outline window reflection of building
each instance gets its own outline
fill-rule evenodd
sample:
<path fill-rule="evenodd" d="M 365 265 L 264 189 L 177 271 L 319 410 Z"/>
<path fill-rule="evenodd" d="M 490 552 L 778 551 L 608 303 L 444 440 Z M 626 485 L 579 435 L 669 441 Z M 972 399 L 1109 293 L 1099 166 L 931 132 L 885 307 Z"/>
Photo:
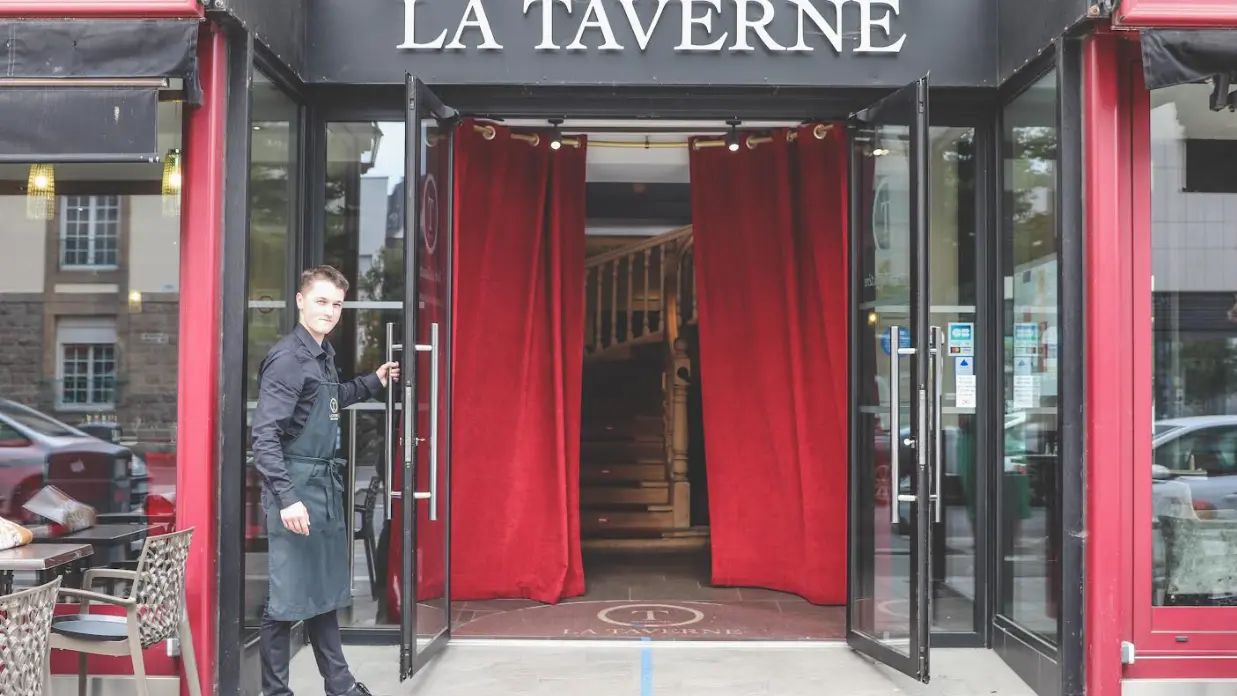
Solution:
<path fill-rule="evenodd" d="M 1151 218 L 1153 412 L 1155 421 L 1152 443 L 1153 602 L 1158 605 L 1197 605 L 1232 604 L 1237 596 L 1237 501 L 1230 496 L 1237 479 L 1237 321 L 1237 174 L 1230 165 L 1237 150 L 1237 124 L 1228 112 L 1212 112 L 1208 107 L 1209 85 L 1185 85 L 1152 92 L 1150 123 L 1152 185 Z"/>
<path fill-rule="evenodd" d="M 249 240 L 247 340 L 244 370 L 248 381 L 245 396 L 251 417 L 256 404 L 259 366 L 272 346 L 294 325 L 293 299 L 299 274 L 295 253 L 297 185 L 300 164 L 297 143 L 299 119 L 296 103 L 261 72 L 254 72 L 250 129 L 249 210 Z M 247 466 L 244 494 L 247 519 L 246 538 L 244 613 L 241 640 L 247 643 L 257 632 L 267 595 L 266 518 L 261 506 L 260 478 L 250 459 Z M 246 429 L 246 448 L 249 444 L 249 433 Z"/>
<path fill-rule="evenodd" d="M 1042 77 L 1014 99 L 1004 110 L 1004 215 L 1001 244 L 1004 269 L 1004 452 L 998 468 L 1001 518 L 998 536 L 1001 561 L 998 612 L 1023 629 L 1054 646 L 1059 640 L 1060 569 L 1058 565 L 1061 516 L 1058 495 L 1057 435 L 1059 431 L 1057 351 L 1058 329 L 1058 243 L 1056 215 L 1057 115 L 1055 70 Z"/>
<path fill-rule="evenodd" d="M 0 163 L 0 234 L 6 245 L 0 257 L 0 321 L 6 341 L 0 356 L 0 427 L 7 436 L 0 450 L 0 515 L 30 524 L 47 523 L 22 509 L 23 503 L 49 483 L 104 512 L 143 512 L 148 494 L 171 495 L 176 485 L 177 398 L 181 231 L 179 209 L 164 191 L 164 163 L 152 163 L 82 163 L 42 165 L 48 172 L 42 197 L 49 202 L 50 218 L 36 219 L 29 205 L 32 163 Z M 166 100 L 158 106 L 158 152 L 165 153 L 181 149 L 182 104 Z M 44 467 L 62 454 L 78 466 Z M 119 471 L 117 460 L 129 463 Z"/>

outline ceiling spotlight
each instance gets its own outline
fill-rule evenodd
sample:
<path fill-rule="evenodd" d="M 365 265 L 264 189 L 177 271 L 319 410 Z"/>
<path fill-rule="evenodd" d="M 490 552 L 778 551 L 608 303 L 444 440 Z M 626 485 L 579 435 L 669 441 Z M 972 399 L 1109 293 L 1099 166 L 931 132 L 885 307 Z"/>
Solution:
<path fill-rule="evenodd" d="M 736 152 L 739 150 L 739 134 L 737 128 L 737 126 L 741 124 L 741 120 L 733 119 L 726 122 L 730 126 L 730 130 L 726 138 L 726 146 L 729 151 Z"/>
<path fill-rule="evenodd" d="M 553 133 L 550 142 L 550 148 L 553 150 L 559 150 L 562 146 L 562 138 L 559 126 L 564 120 L 560 118 L 554 118 L 548 120 L 553 127 Z"/>

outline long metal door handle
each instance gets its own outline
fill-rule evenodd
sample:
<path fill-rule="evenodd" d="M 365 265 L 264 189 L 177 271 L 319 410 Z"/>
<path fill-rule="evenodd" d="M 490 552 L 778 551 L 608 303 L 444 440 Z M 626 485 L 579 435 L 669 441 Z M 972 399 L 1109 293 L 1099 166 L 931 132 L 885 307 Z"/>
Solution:
<path fill-rule="evenodd" d="M 394 421 L 395 385 L 391 383 L 386 391 L 384 432 L 385 440 L 385 472 L 384 487 L 385 493 L 384 516 L 388 522 L 392 520 L 392 502 L 396 496 L 393 484 L 393 466 L 395 442 Z M 395 349 L 394 336 L 394 323 L 388 322 L 385 326 L 386 363 L 393 362 Z"/>
<path fill-rule="evenodd" d="M 931 465 L 933 469 L 935 482 L 935 493 L 934 508 L 935 522 L 939 523 L 943 521 L 943 441 L 942 410 L 943 395 L 944 335 L 943 330 L 936 325 L 931 328 L 932 343 L 934 347 L 931 376 L 933 393 L 932 417 L 933 458 Z"/>
<path fill-rule="evenodd" d="M 439 323 L 431 323 L 431 347 L 430 358 L 431 362 L 430 387 L 430 431 L 428 439 L 430 450 L 429 456 L 430 500 L 429 521 L 437 521 L 438 481 L 438 456 L 439 378 L 439 361 L 440 357 L 439 330 Z"/>
<path fill-rule="evenodd" d="M 916 462 L 917 470 L 915 476 L 918 486 L 916 501 L 926 501 L 931 499 L 931 484 L 928 474 L 928 470 L 930 455 L 930 449 L 922 439 L 928 432 L 928 398 L 926 386 L 920 386 L 918 390 L 918 407 L 917 422 L 919 434 L 916 451 Z M 925 486 L 929 490 L 923 495 Z"/>
<path fill-rule="evenodd" d="M 899 350 L 901 329 L 896 325 L 889 328 L 890 361 L 889 370 L 889 412 L 890 474 L 891 478 L 890 491 L 891 523 L 895 525 L 899 522 L 899 492 L 900 488 L 899 465 L 899 452 L 901 445 L 899 402 L 900 398 Z"/>
<path fill-rule="evenodd" d="M 434 322 L 431 326 L 431 344 L 415 344 L 415 353 L 430 352 L 431 368 L 430 384 L 431 394 L 429 433 L 427 437 L 404 438 L 404 454 L 405 476 L 413 476 L 415 464 L 415 446 L 428 442 L 430 449 L 430 491 L 413 491 L 412 496 L 414 500 L 427 500 L 430 506 L 429 518 L 432 522 L 437 520 L 436 504 L 437 498 L 436 444 L 437 440 L 437 407 L 436 398 L 438 386 L 438 324 Z M 413 431 L 413 420 L 420 412 L 410 379 L 405 381 L 404 430 L 405 434 Z M 415 369 L 415 359 L 411 361 Z"/>

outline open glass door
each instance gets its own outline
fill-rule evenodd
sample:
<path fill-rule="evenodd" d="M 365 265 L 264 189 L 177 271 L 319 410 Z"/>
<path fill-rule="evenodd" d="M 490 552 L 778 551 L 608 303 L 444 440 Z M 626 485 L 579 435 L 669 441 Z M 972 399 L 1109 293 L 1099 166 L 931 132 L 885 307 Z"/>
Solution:
<path fill-rule="evenodd" d="M 857 274 L 852 376 L 852 399 L 849 584 L 847 639 L 851 647 L 925 683 L 929 680 L 930 522 L 938 484 L 934 482 L 939 405 L 934 366 L 940 355 L 933 349 L 940 332 L 929 326 L 927 185 L 928 80 L 926 76 L 852 117 L 851 196 L 852 263 Z"/>
<path fill-rule="evenodd" d="M 450 637 L 449 545 L 450 541 L 450 438 L 452 306 L 452 172 L 455 112 L 445 107 L 421 81 L 408 74 L 406 81 L 405 175 L 403 189 L 404 268 L 405 294 L 402 346 L 415 346 L 415 351 L 404 351 L 401 398 L 402 429 L 396 460 L 400 463 L 391 489 L 400 493 L 396 509 L 403 533 L 400 581 L 401 627 L 400 680 L 411 677 L 445 646 Z"/>

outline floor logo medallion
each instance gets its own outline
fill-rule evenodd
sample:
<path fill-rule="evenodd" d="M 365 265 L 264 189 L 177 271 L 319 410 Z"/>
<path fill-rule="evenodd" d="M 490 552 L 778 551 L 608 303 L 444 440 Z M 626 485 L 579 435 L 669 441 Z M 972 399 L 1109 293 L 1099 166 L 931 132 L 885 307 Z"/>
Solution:
<path fill-rule="evenodd" d="M 597 614 L 597 618 L 608 624 L 628 628 L 668 628 L 692 625 L 703 621 L 705 617 L 703 613 L 697 610 L 677 605 L 663 604 L 627 604 L 607 608 Z"/>

